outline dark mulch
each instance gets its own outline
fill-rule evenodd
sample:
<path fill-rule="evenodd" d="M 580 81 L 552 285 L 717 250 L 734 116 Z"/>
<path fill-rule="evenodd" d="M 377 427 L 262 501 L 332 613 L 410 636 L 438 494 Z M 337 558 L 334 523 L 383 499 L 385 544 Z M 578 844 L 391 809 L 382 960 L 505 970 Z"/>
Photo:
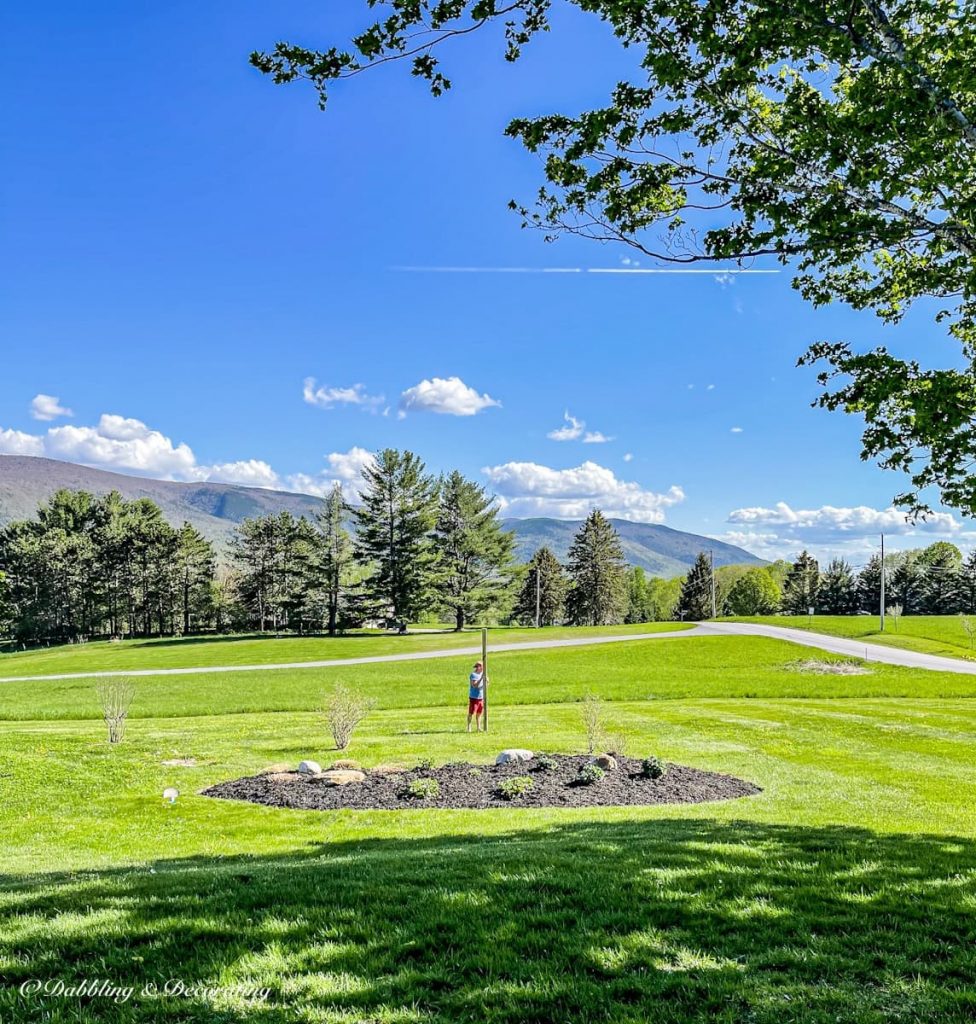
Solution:
<path fill-rule="evenodd" d="M 546 771 L 534 760 L 524 764 L 484 765 L 456 762 L 433 768 L 418 768 L 392 775 L 368 774 L 365 781 L 338 787 L 328 786 L 312 778 L 259 775 L 221 783 L 204 790 L 204 795 L 288 808 L 325 810 L 344 809 L 395 809 L 433 807 L 443 808 L 632 806 L 662 804 L 697 803 L 742 797 L 762 792 L 758 786 L 738 778 L 681 765 L 668 765 L 665 776 L 651 780 L 640 775 L 641 760 L 623 757 L 617 758 L 617 770 L 608 770 L 603 778 L 589 785 L 577 783 L 577 771 L 591 760 L 586 756 L 551 755 L 557 766 Z M 498 791 L 499 783 L 518 775 L 528 775 L 534 784 L 531 790 L 509 802 Z M 408 786 L 415 779 L 436 779 L 441 789 L 435 798 L 422 799 L 409 795 Z"/>

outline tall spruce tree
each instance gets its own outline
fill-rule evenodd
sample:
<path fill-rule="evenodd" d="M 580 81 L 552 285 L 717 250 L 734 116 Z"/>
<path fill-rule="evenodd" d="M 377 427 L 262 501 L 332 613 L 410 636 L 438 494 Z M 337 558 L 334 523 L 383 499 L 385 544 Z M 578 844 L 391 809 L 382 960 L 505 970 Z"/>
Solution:
<path fill-rule="evenodd" d="M 518 595 L 513 615 L 518 622 L 529 625 L 535 625 L 538 593 L 539 626 L 551 626 L 561 624 L 564 618 L 566 597 L 569 583 L 565 570 L 548 547 L 544 546 L 537 550 L 528 564 L 523 583 Z"/>
<path fill-rule="evenodd" d="M 927 565 L 920 557 L 920 551 L 908 551 L 898 556 L 894 566 L 889 564 L 886 582 L 886 605 L 898 604 L 905 615 L 919 614 L 924 604 Z"/>
<path fill-rule="evenodd" d="M 878 614 L 880 609 L 882 572 L 887 568 L 883 566 L 881 556 L 876 554 L 871 557 L 860 573 L 858 579 L 858 588 L 860 604 L 860 610 L 872 614 Z M 886 574 L 885 584 L 887 589 L 888 578 Z"/>
<path fill-rule="evenodd" d="M 366 593 L 378 613 L 403 623 L 421 616 L 434 601 L 438 558 L 432 539 L 438 512 L 437 481 L 427 473 L 423 461 L 412 452 L 384 449 L 363 471 L 362 505 L 354 512 L 357 525 L 355 547 L 358 558 L 371 567 L 364 584 Z"/>
<path fill-rule="evenodd" d="M 594 510 L 587 518 L 576 535 L 569 550 L 568 567 L 571 585 L 566 604 L 569 622 L 574 625 L 606 625 L 622 622 L 626 611 L 626 569 L 619 537 L 615 529 L 599 510 Z"/>
<path fill-rule="evenodd" d="M 855 613 L 858 609 L 859 597 L 856 579 L 850 565 L 843 559 L 835 558 L 828 565 L 825 571 L 821 574 L 817 602 L 819 611 L 824 614 L 835 615 L 846 615 Z"/>
<path fill-rule="evenodd" d="M 792 566 L 787 576 L 783 591 L 782 608 L 785 613 L 794 615 L 807 614 L 809 609 L 817 607 L 820 575 L 818 562 L 805 549 Z"/>
<path fill-rule="evenodd" d="M 209 617 L 211 584 L 215 574 L 216 560 L 212 546 L 190 523 L 184 523 L 176 535 L 176 564 L 175 569 L 182 634 L 189 634 Z"/>
<path fill-rule="evenodd" d="M 681 592 L 675 611 L 675 618 L 681 620 L 698 621 L 712 618 L 712 564 L 708 553 L 700 552 L 681 585 Z"/>
<path fill-rule="evenodd" d="M 964 614 L 972 615 L 976 613 L 976 549 L 967 556 L 959 573 L 959 591 L 960 611 Z"/>
<path fill-rule="evenodd" d="M 320 585 L 324 598 L 326 614 L 326 627 L 330 636 L 336 635 L 354 568 L 354 554 L 351 536 L 345 528 L 344 523 L 348 508 L 339 483 L 335 483 L 323 503 L 316 517 L 320 537 L 318 571 Z"/>
<path fill-rule="evenodd" d="M 433 537 L 439 561 L 438 589 L 442 605 L 454 616 L 456 630 L 461 631 L 469 619 L 495 604 L 510 585 L 513 562 L 514 534 L 502 528 L 497 505 L 481 486 L 464 478 L 457 470 L 441 482 L 439 509 Z"/>
<path fill-rule="evenodd" d="M 943 615 L 956 613 L 960 610 L 963 599 L 961 595 L 962 585 L 961 571 L 963 563 L 961 553 L 957 547 L 949 542 L 941 541 L 930 545 L 921 552 L 920 559 L 925 566 L 925 581 L 922 598 L 921 613 L 929 615 Z"/>

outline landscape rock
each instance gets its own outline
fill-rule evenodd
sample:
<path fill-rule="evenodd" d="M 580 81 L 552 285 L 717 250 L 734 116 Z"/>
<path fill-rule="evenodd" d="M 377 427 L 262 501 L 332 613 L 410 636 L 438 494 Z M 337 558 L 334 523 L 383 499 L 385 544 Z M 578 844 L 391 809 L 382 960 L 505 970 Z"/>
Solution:
<path fill-rule="evenodd" d="M 357 761 L 350 759 L 338 759 L 329 765 L 329 770 L 361 770 L 361 764 Z"/>
<path fill-rule="evenodd" d="M 319 763 L 311 760 L 302 760 L 299 764 L 297 770 L 299 773 L 311 775 L 317 775 L 321 773 L 322 769 Z"/>
<path fill-rule="evenodd" d="M 278 772 L 266 772 L 262 773 L 261 777 L 266 778 L 274 782 L 281 783 L 291 783 L 307 781 L 309 776 L 288 770 L 287 770 Z"/>
<path fill-rule="evenodd" d="M 496 765 L 508 764 L 514 762 L 526 762 L 532 760 L 534 756 L 533 752 L 527 749 L 515 748 L 511 748 L 502 751 L 496 758 Z"/>
<path fill-rule="evenodd" d="M 383 763 L 372 768 L 370 774 L 378 776 L 385 776 L 404 773 L 408 770 L 408 766 L 400 763 Z"/>
<path fill-rule="evenodd" d="M 284 763 L 275 763 L 264 768 L 259 774 L 266 775 L 285 773 L 293 773 L 294 770 L 291 768 L 290 764 Z"/>
<path fill-rule="evenodd" d="M 603 754 L 592 758 L 591 763 L 605 771 L 609 771 L 616 770 L 618 766 L 616 758 L 608 754 Z"/>
<path fill-rule="evenodd" d="M 360 783 L 366 781 L 366 775 L 361 771 L 346 769 L 339 769 L 337 770 L 330 770 L 323 773 L 318 777 L 318 781 L 327 786 L 343 786 L 355 783 Z"/>

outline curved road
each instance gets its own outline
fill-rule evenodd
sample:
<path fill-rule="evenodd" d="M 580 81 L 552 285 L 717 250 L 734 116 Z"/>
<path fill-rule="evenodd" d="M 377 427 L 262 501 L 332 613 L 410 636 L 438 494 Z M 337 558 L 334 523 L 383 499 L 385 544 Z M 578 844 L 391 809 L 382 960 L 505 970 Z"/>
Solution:
<path fill-rule="evenodd" d="M 686 630 L 572 639 L 556 639 L 491 645 L 490 653 L 513 652 L 660 639 L 703 638 L 714 636 L 757 636 L 786 641 L 844 656 L 904 667 L 962 674 L 976 674 L 976 662 L 916 652 L 793 628 L 751 623 L 707 622 Z M 187 675 L 215 673 L 326 668 L 376 663 L 413 661 L 455 657 L 475 657 L 481 654 L 481 647 L 473 647 L 303 662 L 86 672 L 10 677 L 0 677 L 0 683 L 64 680 L 87 678 Z"/>

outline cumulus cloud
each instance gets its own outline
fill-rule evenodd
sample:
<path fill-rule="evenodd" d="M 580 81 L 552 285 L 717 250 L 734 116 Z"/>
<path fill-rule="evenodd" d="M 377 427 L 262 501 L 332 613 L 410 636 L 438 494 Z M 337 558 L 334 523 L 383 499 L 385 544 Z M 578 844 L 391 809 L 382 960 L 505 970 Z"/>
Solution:
<path fill-rule="evenodd" d="M 331 387 L 319 386 L 314 377 L 307 377 L 303 383 L 303 399 L 306 403 L 320 408 L 331 409 L 338 405 L 354 405 L 374 412 L 386 401 L 383 395 L 371 395 L 366 392 L 365 385 L 358 383 L 348 387 Z"/>
<path fill-rule="evenodd" d="M 743 428 L 740 426 L 733 426 L 729 431 L 734 434 L 739 434 L 743 432 Z"/>
<path fill-rule="evenodd" d="M 425 379 L 402 393 L 400 400 L 400 414 L 401 418 L 411 411 L 420 411 L 457 416 L 471 416 L 491 407 L 498 407 L 502 404 L 487 394 L 480 394 L 473 388 L 467 385 L 458 377 Z"/>
<path fill-rule="evenodd" d="M 335 452 L 324 456 L 328 467 L 317 474 L 295 474 L 287 478 L 287 483 L 290 489 L 304 493 L 322 496 L 328 493 L 336 482 L 340 484 L 347 500 L 356 500 L 360 493 L 363 470 L 374 463 L 374 453 L 355 445 L 346 452 Z"/>
<path fill-rule="evenodd" d="M 261 487 L 276 487 L 279 483 L 278 476 L 266 462 L 254 459 L 208 465 L 200 464 L 188 444 L 174 442 L 160 431 L 152 429 L 140 420 L 113 414 L 103 414 L 95 425 L 86 426 L 66 425 L 51 427 L 41 436 L 0 428 L 0 453 L 41 456 L 160 479 L 191 481 L 215 481 Z"/>
<path fill-rule="evenodd" d="M 482 471 L 498 493 L 505 513 L 515 517 L 546 516 L 571 519 L 582 518 L 597 506 L 607 515 L 643 522 L 659 523 L 665 519 L 665 509 L 682 501 L 685 495 L 680 487 L 672 486 L 665 494 L 646 490 L 636 483 L 618 479 L 612 470 L 587 460 L 576 468 L 556 469 L 529 462 L 511 462 L 486 468 Z"/>
<path fill-rule="evenodd" d="M 552 440 L 562 442 L 580 440 L 584 443 L 607 443 L 615 439 L 598 431 L 587 431 L 585 421 L 573 416 L 567 410 L 564 414 L 564 422 L 562 426 L 548 432 L 547 437 Z"/>
<path fill-rule="evenodd" d="M 0 454 L 27 456 L 42 456 L 44 452 L 44 443 L 43 438 L 23 432 L 11 429 L 0 429 Z"/>
<path fill-rule="evenodd" d="M 31 415 L 37 421 L 52 421 L 59 418 L 74 416 L 72 410 L 61 405 L 58 397 L 38 393 L 32 400 L 30 405 Z"/>
<path fill-rule="evenodd" d="M 718 538 L 736 544 L 766 558 L 792 557 L 805 546 L 822 558 L 841 556 L 863 561 L 878 548 L 878 535 L 883 532 L 893 549 L 924 545 L 940 538 L 968 542 L 962 523 L 949 513 L 934 513 L 928 519 L 914 523 L 907 522 L 904 513 L 892 507 L 880 510 L 866 506 L 840 507 L 826 505 L 813 509 L 794 509 L 784 501 L 772 507 L 755 506 L 737 509 L 729 513 L 727 521 L 735 528 Z"/>

